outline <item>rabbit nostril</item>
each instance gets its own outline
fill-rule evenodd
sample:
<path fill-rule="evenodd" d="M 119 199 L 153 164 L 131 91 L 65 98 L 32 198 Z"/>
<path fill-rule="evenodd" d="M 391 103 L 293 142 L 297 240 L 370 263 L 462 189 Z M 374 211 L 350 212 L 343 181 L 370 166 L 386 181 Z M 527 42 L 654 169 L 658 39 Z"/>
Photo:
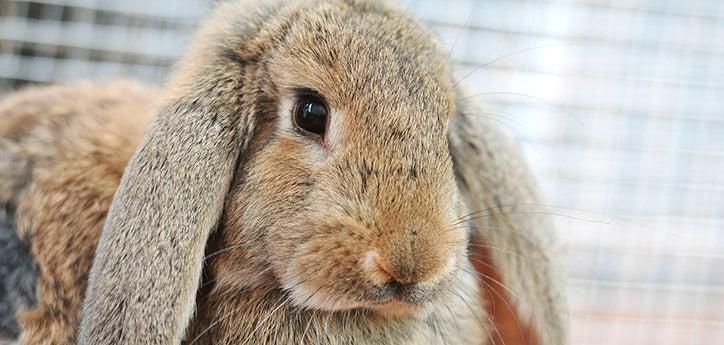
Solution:
<path fill-rule="evenodd" d="M 393 280 L 393 281 L 387 283 L 385 287 L 388 290 L 390 290 L 390 292 L 395 293 L 400 289 L 402 285 L 396 281 Z"/>
<path fill-rule="evenodd" d="M 377 287 L 383 287 L 391 283 L 396 283 L 394 276 L 390 270 L 389 270 L 380 256 L 375 249 L 371 251 L 367 252 L 363 260 L 362 265 L 365 272 L 369 274 L 372 281 Z"/>
<path fill-rule="evenodd" d="M 403 302 L 413 304 L 421 304 L 428 300 L 429 296 L 425 291 L 425 288 L 419 283 L 412 283 L 408 284 L 400 283 L 396 281 L 393 281 L 386 284 L 382 289 L 382 296 Z"/>
<path fill-rule="evenodd" d="M 401 284 L 396 281 L 392 281 L 388 282 L 381 286 L 379 286 L 380 290 L 380 295 L 381 297 L 390 298 L 396 297 L 401 289 Z"/>

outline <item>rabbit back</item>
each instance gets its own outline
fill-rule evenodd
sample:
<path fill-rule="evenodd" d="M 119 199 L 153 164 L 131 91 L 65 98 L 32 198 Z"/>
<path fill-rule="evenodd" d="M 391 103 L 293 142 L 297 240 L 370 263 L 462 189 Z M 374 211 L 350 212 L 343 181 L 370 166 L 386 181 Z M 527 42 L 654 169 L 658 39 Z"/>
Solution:
<path fill-rule="evenodd" d="M 82 83 L 70 86 L 35 87 L 11 94 L 0 102 L 0 210 L 4 215 L 0 245 L 14 247 L 17 264 L 7 268 L 6 295 L 0 296 L 4 303 L 15 303 L 13 308 L 2 309 L 7 314 L 16 313 L 20 327 L 22 344 L 74 343 L 88 273 L 108 208 L 125 166 L 152 115 L 156 91 L 131 82 L 120 81 L 103 84 Z M 15 315 L 0 315 L 12 325 Z M 14 296 L 27 298 L 4 302 Z M 27 248 L 30 253 L 21 253 L 22 248 Z"/>

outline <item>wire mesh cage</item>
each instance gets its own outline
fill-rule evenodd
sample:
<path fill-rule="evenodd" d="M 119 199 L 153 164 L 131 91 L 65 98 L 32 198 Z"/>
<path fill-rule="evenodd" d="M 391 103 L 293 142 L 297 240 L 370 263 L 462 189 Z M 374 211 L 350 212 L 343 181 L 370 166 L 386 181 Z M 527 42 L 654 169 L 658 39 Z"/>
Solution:
<path fill-rule="evenodd" d="M 200 16 L 207 11 L 209 3 L 201 1 L 140 1 L 45 0 L 41 1 L 12 1 L 7 15 L 0 22 L 0 90 L 14 88 L 29 83 L 46 83 L 65 82 L 81 79 L 99 79 L 131 77 L 153 82 L 160 81 L 181 51 Z"/>
<path fill-rule="evenodd" d="M 478 97 L 489 103 L 488 116 L 521 141 L 548 199 L 539 207 L 554 215 L 567 249 L 566 258 L 571 319 L 571 343 L 576 344 L 724 344 L 724 119 L 724 2 L 713 0 L 689 1 L 667 0 L 447 0 L 401 0 L 400 5 L 409 9 L 437 32 L 450 50 L 455 73 L 479 91 Z M 0 21 L 0 94 L 29 84 L 60 83 L 84 79 L 135 78 L 160 84 L 197 24 L 213 5 L 210 1 L 70 0 L 12 0 Z"/>

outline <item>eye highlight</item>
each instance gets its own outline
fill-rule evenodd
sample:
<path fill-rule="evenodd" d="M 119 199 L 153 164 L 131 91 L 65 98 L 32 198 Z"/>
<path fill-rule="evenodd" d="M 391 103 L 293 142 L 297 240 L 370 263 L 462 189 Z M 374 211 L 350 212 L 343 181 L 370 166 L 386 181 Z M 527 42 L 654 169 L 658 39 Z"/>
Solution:
<path fill-rule="evenodd" d="M 296 128 L 304 132 L 318 135 L 323 138 L 326 131 L 328 119 L 328 111 L 327 106 L 323 98 L 315 92 L 308 90 L 299 93 L 295 107 L 292 115 Z"/>

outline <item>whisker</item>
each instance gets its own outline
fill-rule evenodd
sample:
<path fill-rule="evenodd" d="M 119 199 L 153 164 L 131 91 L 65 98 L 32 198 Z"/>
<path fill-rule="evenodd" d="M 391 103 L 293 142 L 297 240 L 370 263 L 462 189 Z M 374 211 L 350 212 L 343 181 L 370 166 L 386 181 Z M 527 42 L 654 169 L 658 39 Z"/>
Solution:
<path fill-rule="evenodd" d="M 491 230 L 495 230 L 518 236 L 518 238 L 530 244 L 534 247 L 537 247 L 538 243 L 537 241 L 530 238 L 527 233 L 522 232 L 519 230 L 511 228 L 504 228 L 492 225 L 492 224 L 481 225 L 469 224 L 469 228 Z M 590 273 L 597 282 L 603 280 L 595 273 L 595 269 L 583 262 L 580 258 L 565 250 L 564 247 L 565 254 L 567 258 L 571 258 L 585 270 L 589 275 Z"/>
<path fill-rule="evenodd" d="M 248 334 L 243 343 L 247 343 L 246 340 L 249 339 L 261 329 L 264 323 L 268 320 L 284 305 L 291 299 L 291 296 L 288 296 L 288 297 L 280 302 L 277 307 L 274 308 L 264 319 L 257 323 L 257 327 L 255 327 L 254 331 Z"/>
<path fill-rule="evenodd" d="M 560 217 L 565 218 L 592 223 L 604 224 L 608 225 L 612 224 L 609 221 L 599 220 L 581 217 L 547 211 L 508 211 L 506 212 L 497 212 L 485 214 L 478 215 L 471 218 L 468 218 L 462 221 L 469 221 L 482 218 L 499 215 L 508 215 L 527 214 L 546 215 Z"/>
<path fill-rule="evenodd" d="M 503 300 L 505 307 L 514 315 L 516 315 L 514 318 L 521 339 L 525 339 L 523 332 L 522 327 L 518 319 L 517 314 L 514 310 L 512 306 L 508 303 L 506 298 L 493 287 L 483 279 L 478 280 L 485 286 L 482 288 L 487 288 L 494 293 Z M 470 272 L 468 269 L 464 268 L 463 269 L 470 274 L 478 274 L 494 281 L 503 288 L 518 299 L 522 303 L 524 303 L 535 313 L 534 309 L 527 300 L 524 300 L 509 288 L 494 278 L 487 275 L 474 272 Z M 489 266 L 494 268 L 493 266 L 488 264 Z M 493 309 L 495 306 L 493 304 Z"/>
<path fill-rule="evenodd" d="M 460 116 L 480 116 L 485 117 L 500 124 L 504 126 L 514 133 L 517 138 L 522 142 L 531 144 L 529 147 L 535 155 L 539 160 L 543 166 L 544 172 L 549 173 L 553 171 L 550 166 L 544 158 L 543 159 L 544 155 L 538 149 L 534 144 L 533 140 L 529 139 L 513 126 L 500 119 L 495 118 L 495 116 L 500 117 L 519 125 L 525 128 L 525 126 L 514 120 L 499 114 L 491 113 L 478 113 L 474 114 L 468 113 L 464 113 Z M 460 161 L 461 164 L 465 164 L 468 162 L 464 161 Z"/>
<path fill-rule="evenodd" d="M 653 226 L 626 218 L 599 212 L 576 208 L 549 204 L 537 203 L 513 203 L 511 204 L 500 205 L 472 212 L 460 217 L 453 225 L 457 225 L 463 222 L 478 218 L 468 218 L 469 216 L 495 210 L 503 210 L 507 208 L 528 207 L 537 207 L 547 209 L 553 209 L 576 212 L 599 217 L 611 219 L 610 220 L 600 220 L 561 214 L 553 213 L 549 215 L 564 217 L 594 223 L 605 224 L 610 225 L 612 220 L 618 221 L 644 228 L 658 232 L 681 239 L 687 239 L 685 237 L 663 230 Z M 498 215 L 501 214 L 505 215 L 514 213 L 492 213 L 484 216 Z M 531 211 L 521 211 L 520 213 L 535 213 Z M 541 213 L 545 215 L 550 213 Z"/>
<path fill-rule="evenodd" d="M 453 325 L 454 325 L 457 331 L 460 335 L 463 335 L 463 333 L 457 321 L 457 319 L 455 316 L 455 315 L 450 308 L 449 305 L 445 305 L 445 307 L 450 315 L 452 322 L 453 320 Z"/>
<path fill-rule="evenodd" d="M 466 299 L 455 289 L 452 291 L 457 295 L 470 311 L 476 318 L 481 326 L 486 324 L 468 303 Z M 495 325 L 490 315 L 485 314 L 488 320 L 487 324 L 491 326 L 495 332 L 496 332 L 500 335 L 499 331 Z M 452 281 L 458 286 L 462 289 L 459 289 L 465 292 L 465 288 L 461 285 L 462 281 L 458 278 L 457 278 Z M 494 341 L 490 332 L 487 332 L 489 340 L 491 341 L 491 344 L 494 344 Z"/>
<path fill-rule="evenodd" d="M 519 205 L 526 206 L 549 207 L 549 208 L 586 213 L 592 215 L 609 218 L 637 226 L 646 228 L 672 236 L 682 239 L 685 239 L 685 237 L 672 233 L 665 231 L 653 226 L 626 218 L 604 213 L 581 209 L 563 206 L 543 204 L 531 203 L 522 203 Z"/>
<path fill-rule="evenodd" d="M 546 48 L 564 47 L 573 46 L 586 46 L 593 45 L 590 43 L 560 43 L 556 44 L 553 44 L 530 47 L 514 51 L 483 63 L 479 65 L 474 68 L 460 79 L 452 87 L 452 91 L 461 83 L 466 79 L 476 72 L 494 63 L 515 55 Z"/>
<path fill-rule="evenodd" d="M 517 92 L 484 92 L 473 95 L 462 97 L 457 100 L 462 101 L 467 100 L 481 96 L 501 95 L 522 97 L 531 99 L 547 105 L 556 109 L 566 114 L 571 119 L 576 122 L 579 127 L 583 129 L 586 133 L 594 142 L 596 144 L 600 146 L 600 142 L 595 136 L 591 130 L 576 116 L 570 111 L 564 107 L 538 97 L 530 95 Z"/>
<path fill-rule="evenodd" d="M 302 341 L 306 341 L 306 335 L 312 322 L 315 318 L 316 316 L 317 310 L 313 310 L 312 315 L 307 322 L 307 325 L 306 325 L 301 338 Z"/>
<path fill-rule="evenodd" d="M 464 271 L 470 274 L 479 275 L 491 280 L 504 289 L 514 297 L 520 301 L 521 303 L 525 303 L 527 307 L 532 308 L 528 300 L 522 298 L 511 289 L 504 284 L 498 280 L 486 274 L 481 273 L 476 271 L 471 271 L 467 268 L 463 267 Z M 488 263 L 482 261 L 478 261 L 478 262 L 496 270 L 497 270 L 494 266 Z M 489 286 L 485 281 L 480 281 L 488 286 Z"/>
<path fill-rule="evenodd" d="M 252 247 L 259 244 L 241 243 L 243 244 L 238 244 L 226 247 L 222 249 L 216 251 L 204 257 L 204 260 L 208 260 L 208 259 L 218 255 L 235 249 L 242 248 L 247 248 Z"/>
<path fill-rule="evenodd" d="M 205 256 L 204 260 L 205 260 L 232 250 L 243 248 L 249 248 L 261 245 L 263 245 L 264 239 L 256 239 L 251 243 L 243 243 L 231 245 L 224 248 L 220 249 Z M 293 236 L 287 237 L 287 239 L 294 240 L 306 240 L 317 237 L 321 237 L 323 235 L 317 234 L 313 235 L 299 236 Z"/>
<path fill-rule="evenodd" d="M 228 317 L 242 309 L 246 305 L 242 305 L 224 314 L 224 315 L 213 322 L 207 327 L 199 334 L 196 336 L 190 344 L 191 345 L 195 344 L 201 337 L 207 333 L 214 327 Z"/>
<path fill-rule="evenodd" d="M 474 1 L 473 6 L 473 7 L 465 21 L 458 34 L 452 45 L 452 46 L 448 54 L 447 58 L 449 61 L 451 57 L 463 33 L 464 33 L 468 26 L 476 11 L 478 3 Z"/>
<path fill-rule="evenodd" d="M 231 311 L 226 314 L 221 318 L 216 320 L 195 338 L 191 344 L 193 344 L 201 338 L 204 334 L 208 332 L 214 327 L 232 314 L 237 312 L 242 308 L 240 307 Z M 269 317 L 277 310 L 285 304 L 286 304 L 291 300 L 291 296 L 287 296 L 277 308 L 273 311 L 271 313 Z M 273 290 L 278 289 L 278 287 L 270 286 L 263 290 L 260 294 L 264 295 Z M 295 284 L 297 286 L 304 283 L 312 277 L 308 277 Z M 309 274 L 311 272 L 306 271 L 297 273 L 297 276 L 305 274 Z M 234 292 L 234 290 L 230 290 L 223 293 L 222 295 L 228 295 Z M 314 293 L 303 302 L 303 304 L 305 303 L 314 296 Z M 321 268 L 316 271 L 311 271 L 312 275 L 320 270 Z M 318 291 L 324 287 L 325 285 L 319 287 Z"/>
<path fill-rule="evenodd" d="M 491 249 L 513 255 L 532 264 L 539 265 L 533 258 L 520 254 L 508 248 L 493 246 L 485 244 L 480 243 L 476 243 L 471 241 L 468 245 L 479 247 Z M 475 257 L 472 255 L 468 255 L 468 257 Z"/>

